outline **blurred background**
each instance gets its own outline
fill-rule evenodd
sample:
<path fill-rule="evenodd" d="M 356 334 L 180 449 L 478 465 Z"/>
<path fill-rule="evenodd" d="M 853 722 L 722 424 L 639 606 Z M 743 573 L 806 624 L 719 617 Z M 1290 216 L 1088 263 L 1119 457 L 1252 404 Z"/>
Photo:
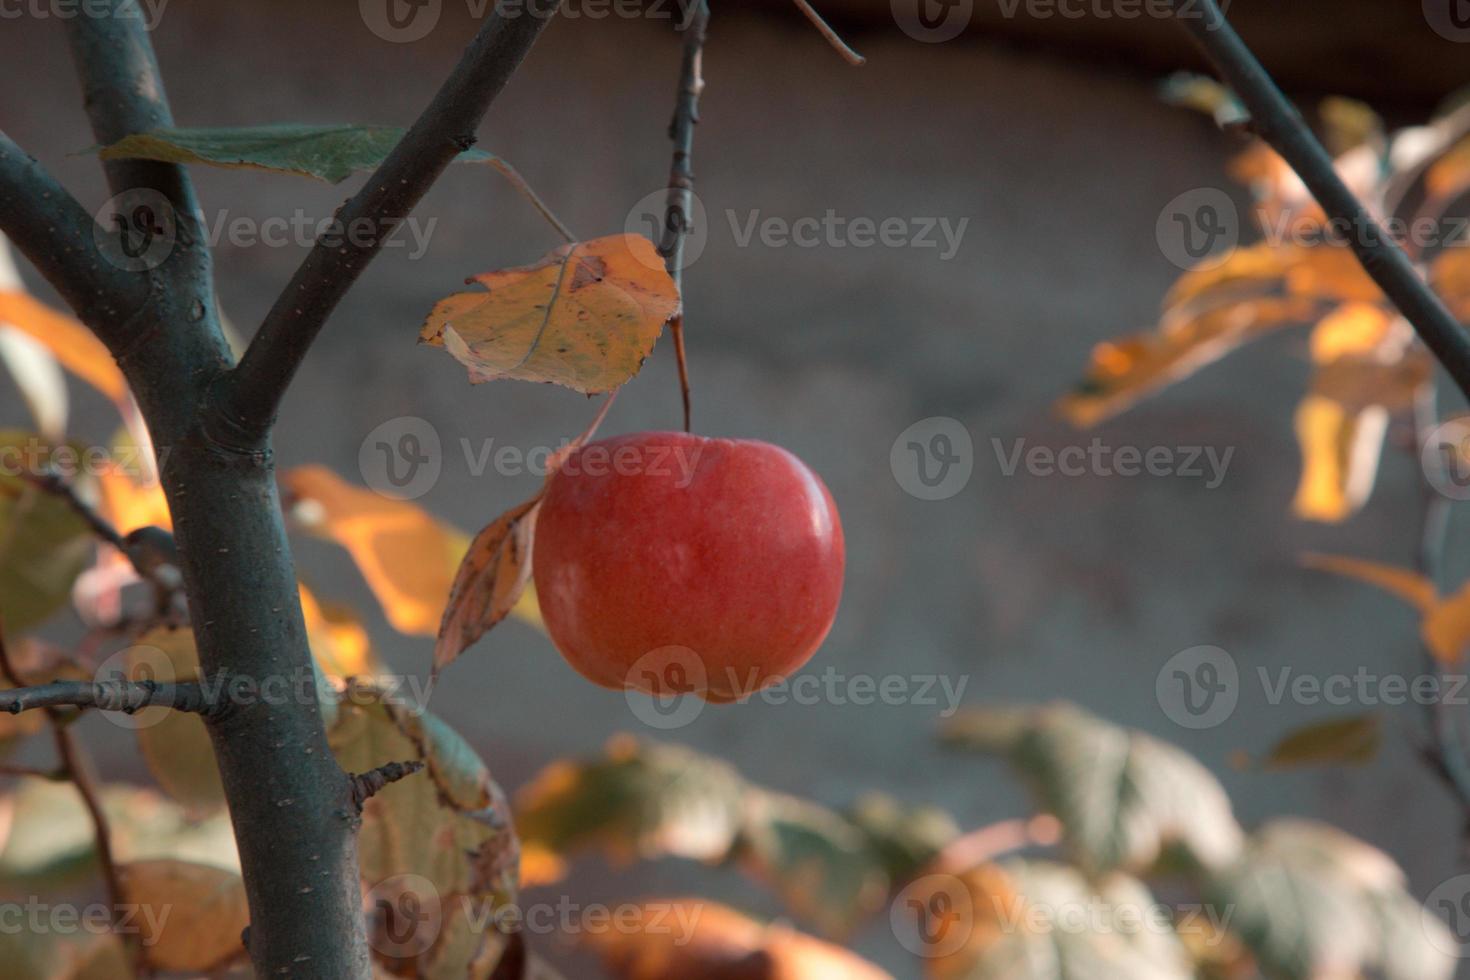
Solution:
<path fill-rule="evenodd" d="M 1245 826 L 1285 813 L 1325 818 L 1391 853 L 1421 898 L 1458 868 L 1462 815 L 1414 753 L 1419 711 L 1388 707 L 1384 748 L 1365 766 L 1275 773 L 1247 763 L 1292 728 L 1363 707 L 1276 699 L 1261 676 L 1405 672 L 1416 665 L 1415 615 L 1390 597 L 1300 568 L 1301 552 L 1325 551 L 1411 564 L 1422 504 L 1414 454 L 1390 447 L 1368 507 L 1341 527 L 1304 524 L 1289 513 L 1299 463 L 1290 419 L 1309 372 L 1305 332 L 1275 335 L 1092 432 L 1076 432 L 1052 413 L 1101 339 L 1150 325 L 1179 270 L 1156 234 L 1161 212 L 1183 192 L 1218 187 L 1246 204 L 1224 167 L 1240 146 L 1203 116 L 1161 103 L 1159 80 L 1198 61 L 1179 33 L 1151 17 L 1037 16 L 1036 4 L 975 3 L 952 39 L 916 38 L 901 0 L 827 0 L 823 10 L 869 62 L 849 68 L 788 4 L 769 0 L 715 8 L 694 164 L 706 221 L 684 281 L 696 432 L 776 441 L 808 461 L 829 484 L 846 525 L 849 577 L 836 627 L 807 672 L 906 678 L 928 693 L 894 704 L 755 702 L 705 710 L 677 732 L 650 731 L 621 696 L 583 682 L 533 627 L 510 620 L 452 666 L 431 707 L 462 731 L 510 791 L 556 757 L 592 752 L 617 731 L 673 739 L 726 757 L 755 782 L 844 806 L 869 789 L 948 808 L 965 828 L 1030 813 L 1030 803 L 1002 765 L 944 752 L 934 737 L 954 691 L 967 704 L 1064 699 L 1182 746 L 1220 775 Z M 385 251 L 339 308 L 286 401 L 275 445 L 283 468 L 317 461 L 360 483 L 359 450 L 374 428 L 405 416 L 426 419 L 442 443 L 442 475 L 419 504 L 470 532 L 534 490 L 538 477 L 477 465 L 482 447 L 553 447 L 585 426 L 592 406 L 566 389 L 501 382 L 471 388 L 455 361 L 414 342 L 425 312 L 472 273 L 533 261 L 559 243 L 555 233 L 490 169 L 451 170 L 416 211 L 427 241 Z M 153 33 L 179 125 L 298 122 L 410 123 L 474 31 L 467 4 L 446 0 L 434 29 L 408 44 L 384 40 L 348 2 L 171 0 Z M 668 177 L 667 135 L 680 51 L 667 16 L 569 16 L 553 24 L 480 129 L 480 146 L 510 161 L 580 237 L 616 233 Z M 1395 125 L 1420 122 L 1470 78 L 1470 48 L 1416 2 L 1235 0 L 1231 18 L 1304 107 L 1331 93 L 1363 98 Z M 107 199 L 60 25 L 54 18 L 16 18 L 0 26 L 0 124 L 92 209 Z M 1088 446 L 1095 435 L 1108 446 L 1230 452 L 1223 477 L 1034 475 L 1006 464 L 1016 446 Z M 295 214 L 325 219 L 357 185 L 198 168 L 195 180 L 209 224 Z M 576 864 L 568 890 L 590 902 L 696 891 L 775 916 L 777 901 L 742 878 L 671 860 L 617 871 L 590 857 Z M 1224 648 L 1240 668 L 1239 704 L 1213 728 L 1176 725 L 1155 695 L 1158 673 L 1175 653 L 1204 644 Z M 433 643 L 391 629 L 345 552 L 302 536 L 296 558 L 317 592 L 361 609 L 383 658 L 425 677 Z M 229 240 L 216 251 L 223 309 L 246 333 L 255 327 L 306 249 Z M 903 431 L 933 417 L 955 420 L 971 436 L 970 479 L 944 500 L 921 500 L 889 454 Z M 603 434 L 680 425 L 672 347 L 666 340 L 618 401 Z M 746 229 L 831 215 L 935 230 L 898 246 L 784 242 Z M 87 718 L 86 730 L 108 776 L 147 779 L 131 746 L 105 720 Z M 880 918 L 853 946 L 902 978 L 915 968 Z M 103 400 L 83 394 L 76 431 L 105 439 L 116 420 Z M 25 409 L 9 389 L 0 423 L 26 425 Z M 25 266 L 37 295 L 55 295 Z"/>

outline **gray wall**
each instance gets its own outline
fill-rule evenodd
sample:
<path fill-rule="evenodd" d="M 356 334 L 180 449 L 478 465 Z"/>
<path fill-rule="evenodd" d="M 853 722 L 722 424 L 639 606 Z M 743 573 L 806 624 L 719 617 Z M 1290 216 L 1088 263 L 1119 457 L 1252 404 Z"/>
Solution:
<path fill-rule="evenodd" d="M 1262 752 L 1287 728 L 1346 709 L 1268 703 L 1255 669 L 1386 673 L 1413 664 L 1413 616 L 1390 598 L 1297 568 L 1299 552 L 1324 549 L 1408 563 L 1417 522 L 1416 469 L 1407 455 L 1390 453 L 1373 503 L 1344 528 L 1305 526 L 1287 514 L 1297 464 L 1289 416 L 1308 374 L 1302 333 L 1272 338 L 1099 430 L 1108 445 L 1233 448 L 1227 479 L 1214 491 L 1191 479 L 1004 476 L 991 443 L 1087 444 L 1049 413 L 1097 340 L 1148 323 L 1177 271 L 1159 252 L 1153 226 L 1164 203 L 1189 188 L 1225 184 L 1222 165 L 1232 146 L 1201 119 L 1156 103 L 1150 78 L 982 44 L 921 45 L 894 35 L 866 37 L 867 68 L 849 69 L 809 30 L 719 12 L 707 59 L 708 90 L 697 152 L 699 191 L 711 214 L 708 248 L 686 276 L 697 429 L 788 445 L 825 476 L 842 510 L 850 552 L 844 609 L 812 670 L 966 678 L 969 703 L 1065 698 L 1183 745 L 1220 773 L 1247 825 L 1282 813 L 1325 817 L 1387 850 L 1407 866 L 1421 895 L 1453 870 L 1461 824 L 1400 733 L 1420 720 L 1411 708 L 1394 709 L 1383 756 L 1363 769 L 1283 775 L 1231 769 L 1233 751 Z M 423 312 L 470 273 L 532 260 L 557 243 L 553 233 L 491 172 L 462 167 L 445 176 L 418 213 L 437 222 L 427 258 L 386 253 L 341 306 L 286 403 L 276 446 L 283 467 L 318 460 L 354 478 L 363 436 L 392 417 L 419 414 L 437 426 L 446 447 L 443 478 L 423 503 L 470 530 L 529 493 L 535 478 L 470 474 L 458 440 L 549 446 L 584 426 L 590 405 L 564 389 L 505 383 L 471 388 L 452 359 L 413 343 Z M 418 44 L 388 45 L 365 30 L 354 5 L 175 3 L 155 33 L 179 122 L 198 126 L 290 120 L 407 123 L 455 58 L 471 29 L 456 3 Z M 620 231 L 630 205 L 661 185 L 678 44 L 654 24 L 587 20 L 555 24 L 481 129 L 481 145 L 511 160 L 580 235 Z M 998 765 L 943 755 L 934 744 L 937 706 L 756 705 L 707 711 L 675 737 L 726 756 L 757 781 L 843 805 L 866 787 L 947 806 L 968 826 L 1024 813 L 1025 799 Z M 643 730 L 622 697 L 583 683 L 534 630 L 510 622 L 454 667 L 432 706 L 466 733 L 510 788 L 559 755 L 589 751 L 614 731 Z M 107 197 L 93 160 L 72 153 L 91 144 L 58 23 L 19 21 L 0 29 L 0 122 L 94 208 Z M 744 222 L 755 208 L 765 217 L 969 218 L 959 254 L 943 262 L 934 249 L 738 247 L 725 212 Z M 1155 674 L 1173 653 L 1202 643 L 1230 650 L 1244 677 L 1238 710 L 1222 726 L 1195 732 L 1172 724 L 1155 699 Z M 927 503 L 905 494 L 890 472 L 889 448 L 902 429 L 930 415 L 960 419 L 975 438 L 974 478 L 955 498 Z M 203 170 L 196 173 L 207 216 L 328 215 L 350 190 L 285 177 Z M 770 899 L 733 876 L 671 863 L 611 875 L 589 860 L 572 889 L 591 898 L 699 888 L 774 913 Z M 222 245 L 218 256 L 223 304 L 237 324 L 256 324 L 304 250 Z M 384 656 L 402 670 L 424 671 L 431 643 L 391 632 L 342 553 L 305 539 L 297 552 L 308 579 L 365 609 Z M 671 347 L 663 343 L 619 402 L 604 432 L 679 424 Z M 904 977 L 914 968 L 879 923 L 859 946 Z M 113 766 L 132 767 L 115 739 L 98 747 Z M 92 435 L 107 433 L 105 408 L 91 405 Z"/>

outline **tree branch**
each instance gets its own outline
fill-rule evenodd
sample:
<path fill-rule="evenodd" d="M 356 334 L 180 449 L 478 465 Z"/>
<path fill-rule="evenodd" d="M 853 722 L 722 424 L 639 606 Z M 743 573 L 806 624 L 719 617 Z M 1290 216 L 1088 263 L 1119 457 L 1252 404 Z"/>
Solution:
<path fill-rule="evenodd" d="M 1254 130 L 1290 165 L 1332 220 L 1351 229 L 1348 242 L 1364 269 L 1391 300 L 1446 369 L 1464 395 L 1470 400 L 1470 337 L 1425 282 L 1407 256 L 1375 220 L 1337 174 L 1332 159 L 1226 19 L 1215 0 L 1169 0 L 1176 19 L 1214 65 L 1250 112 Z"/>
<path fill-rule="evenodd" d="M 121 930 L 122 918 L 126 913 L 126 895 L 112 847 L 110 826 L 88 757 L 59 711 L 52 705 L 45 708 L 60 763 L 60 776 L 74 784 L 93 824 L 96 852 L 111 906 L 113 921 L 132 953 L 134 975 L 141 975 L 144 948 Z M 0 674 L 14 689 L 0 692 L 0 696 L 15 694 L 25 690 L 22 677 L 10 655 L 3 634 L 3 622 L 0 622 Z"/>
<path fill-rule="evenodd" d="M 675 110 L 669 131 L 674 147 L 663 226 L 665 234 L 658 251 L 665 256 L 667 269 L 679 293 L 681 306 L 670 327 L 675 349 L 682 398 L 684 431 L 691 431 L 691 395 L 684 340 L 683 281 L 684 247 L 690 229 L 694 179 L 692 161 L 695 127 L 699 121 L 698 106 L 703 89 L 702 57 L 710 13 L 707 0 L 697 0 L 689 20 L 683 28 L 684 45 Z"/>
<path fill-rule="evenodd" d="M 543 11 L 538 4 L 512 4 L 506 13 L 498 3 L 434 99 L 360 191 L 342 206 L 336 217 L 343 227 L 364 229 L 368 241 L 329 246 L 319 243 L 312 249 L 266 317 L 237 368 L 223 379 L 207 423 L 214 438 L 228 445 L 256 446 L 268 431 L 288 385 L 329 316 L 395 228 L 408 215 L 455 156 L 475 143 L 476 127 L 555 12 L 555 5 Z"/>
<path fill-rule="evenodd" d="M 216 707 L 203 687 L 197 682 L 168 683 L 149 681 L 112 680 L 91 682 L 59 681 L 34 686 L 18 686 L 0 691 L 0 710 L 16 714 L 27 710 L 63 707 L 93 708 L 132 714 L 145 707 L 158 706 L 189 713 L 208 714 Z"/>
<path fill-rule="evenodd" d="M 130 274 L 108 263 L 98 248 L 97 235 L 100 230 L 93 217 L 44 168 L 0 130 L 0 231 L 4 232 L 72 308 L 104 341 L 147 301 L 148 287 L 147 277 Z"/>

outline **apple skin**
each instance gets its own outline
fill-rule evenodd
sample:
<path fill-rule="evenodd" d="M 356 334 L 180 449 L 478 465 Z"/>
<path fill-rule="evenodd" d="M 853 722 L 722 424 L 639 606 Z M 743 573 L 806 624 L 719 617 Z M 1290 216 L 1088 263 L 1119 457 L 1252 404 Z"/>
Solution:
<path fill-rule="evenodd" d="M 840 602 L 845 560 L 844 537 L 831 493 L 813 471 L 790 452 L 765 442 L 706 438 L 678 432 L 643 432 L 593 442 L 572 453 L 549 481 L 534 531 L 533 574 L 542 613 L 551 639 L 571 666 L 598 685 L 660 694 L 693 692 L 717 703 L 746 697 L 801 668 L 828 634 Z"/>

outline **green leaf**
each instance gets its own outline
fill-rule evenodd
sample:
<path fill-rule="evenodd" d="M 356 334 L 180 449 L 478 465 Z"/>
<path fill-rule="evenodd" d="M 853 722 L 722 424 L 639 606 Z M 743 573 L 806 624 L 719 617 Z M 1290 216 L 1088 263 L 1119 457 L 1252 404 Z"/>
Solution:
<path fill-rule="evenodd" d="M 1012 860 L 967 874 L 963 880 L 970 890 L 970 926 L 965 944 L 936 963 L 934 975 L 963 980 L 1192 980 L 1194 973 L 1185 950 L 1173 932 L 1154 917 L 1160 907 L 1143 883 L 1116 873 L 1091 884 L 1074 868 L 1048 862 Z"/>
<path fill-rule="evenodd" d="M 1017 713 L 988 714 L 975 723 L 973 716 L 961 715 L 949 728 L 950 739 L 988 751 L 1001 751 L 1031 788 L 1042 809 L 1055 815 L 1062 823 L 1068 844 L 1080 866 L 1091 874 L 1120 869 L 1141 872 L 1151 869 L 1166 852 L 1183 854 L 1204 867 L 1218 866 L 1237 856 L 1243 837 L 1223 788 L 1203 766 L 1185 752 L 1145 734 L 1112 725 L 1070 704 L 1058 703 Z"/>
<path fill-rule="evenodd" d="M 245 168 L 300 175 L 338 183 L 357 171 L 373 170 L 385 159 L 407 130 L 398 127 L 339 124 L 269 124 L 256 126 L 212 128 L 164 128 L 130 135 L 97 151 L 102 159 L 143 159 L 182 164 L 201 164 L 225 168 Z M 470 148 L 456 158 L 463 162 L 488 163 L 497 161 L 493 154 Z"/>
<path fill-rule="evenodd" d="M 1342 764 L 1362 765 L 1376 757 L 1381 743 L 1381 725 L 1379 715 L 1368 714 L 1316 723 L 1293 730 L 1276 743 L 1263 761 L 1263 766 L 1270 769 L 1284 769 L 1302 766 Z"/>
<path fill-rule="evenodd" d="M 94 826 L 74 784 L 33 778 L 23 781 L 16 792 L 0 799 L 0 807 L 9 811 L 9 831 L 0 844 L 0 894 L 19 894 L 64 887 L 83 881 L 96 874 Z M 238 859 L 228 817 L 222 813 L 203 821 L 191 821 L 179 806 L 151 791 L 116 784 L 102 787 L 103 806 L 109 820 L 115 856 L 121 862 L 167 857 L 207 864 L 230 870 L 238 870 Z"/>
<path fill-rule="evenodd" d="M 19 476 L 0 475 L 0 611 L 7 635 L 14 636 L 41 623 L 67 604 L 74 581 L 86 567 L 93 554 L 92 536 L 85 522 L 64 501 L 29 484 Z M 52 450 L 49 444 L 28 433 L 10 430 L 0 431 L 0 456 L 19 461 L 17 465 L 39 472 Z"/>
<path fill-rule="evenodd" d="M 72 932 L 54 932 L 14 931 L 8 929 L 0 932 L 0 958 L 7 980 L 132 980 L 134 974 L 122 942 L 114 935 L 83 930 Z"/>
<path fill-rule="evenodd" d="M 960 836 L 961 831 L 950 814 L 934 806 L 907 804 L 881 793 L 869 793 L 843 814 L 867 837 L 869 845 L 879 857 L 892 880 L 904 881 L 932 862 L 946 846 Z"/>
<path fill-rule="evenodd" d="M 721 861 L 729 852 L 741 827 L 741 794 L 746 787 L 737 772 L 726 763 L 677 746 L 641 742 L 629 736 L 617 736 L 609 741 L 605 757 L 582 762 L 560 761 L 547 768 L 517 796 L 517 826 L 523 841 L 561 855 L 596 847 L 620 862 L 668 855 L 711 862 Z"/>
<path fill-rule="evenodd" d="M 197 715 L 160 708 L 146 708 L 132 716 L 131 721 L 143 757 L 159 786 L 191 815 L 200 816 L 216 811 L 226 803 L 223 786 L 211 742 L 202 720 Z M 199 658 L 191 630 L 159 628 L 142 636 L 127 650 L 129 678 L 184 682 L 197 679 L 199 675 Z"/>
<path fill-rule="evenodd" d="M 443 900 L 455 896 L 515 896 L 518 849 L 504 797 L 477 754 L 447 725 L 363 681 L 349 684 L 328 737 L 340 764 L 349 772 L 364 773 L 391 762 L 422 761 L 426 770 L 388 785 L 365 803 L 359 840 L 361 873 L 370 888 L 397 875 L 419 875 L 431 881 Z"/>
<path fill-rule="evenodd" d="M 766 882 L 797 916 L 812 923 L 828 936 L 846 937 L 866 918 L 886 902 L 890 880 L 875 849 L 859 829 L 836 813 L 817 804 L 786 795 L 747 790 L 745 824 L 736 851 L 744 868 L 759 880 Z"/>
<path fill-rule="evenodd" d="M 1244 941 L 1269 977 L 1301 980 L 1327 976 L 1353 976 L 1378 968 L 1392 980 L 1448 980 L 1454 973 L 1454 958 L 1440 951 L 1456 946 L 1451 937 L 1431 937 L 1416 901 L 1405 891 L 1403 873 L 1387 855 L 1336 828 L 1306 820 L 1282 819 L 1268 823 L 1255 833 L 1237 861 L 1209 876 L 1203 885 L 1206 899 L 1217 908 L 1231 910 L 1228 927 Z"/>

